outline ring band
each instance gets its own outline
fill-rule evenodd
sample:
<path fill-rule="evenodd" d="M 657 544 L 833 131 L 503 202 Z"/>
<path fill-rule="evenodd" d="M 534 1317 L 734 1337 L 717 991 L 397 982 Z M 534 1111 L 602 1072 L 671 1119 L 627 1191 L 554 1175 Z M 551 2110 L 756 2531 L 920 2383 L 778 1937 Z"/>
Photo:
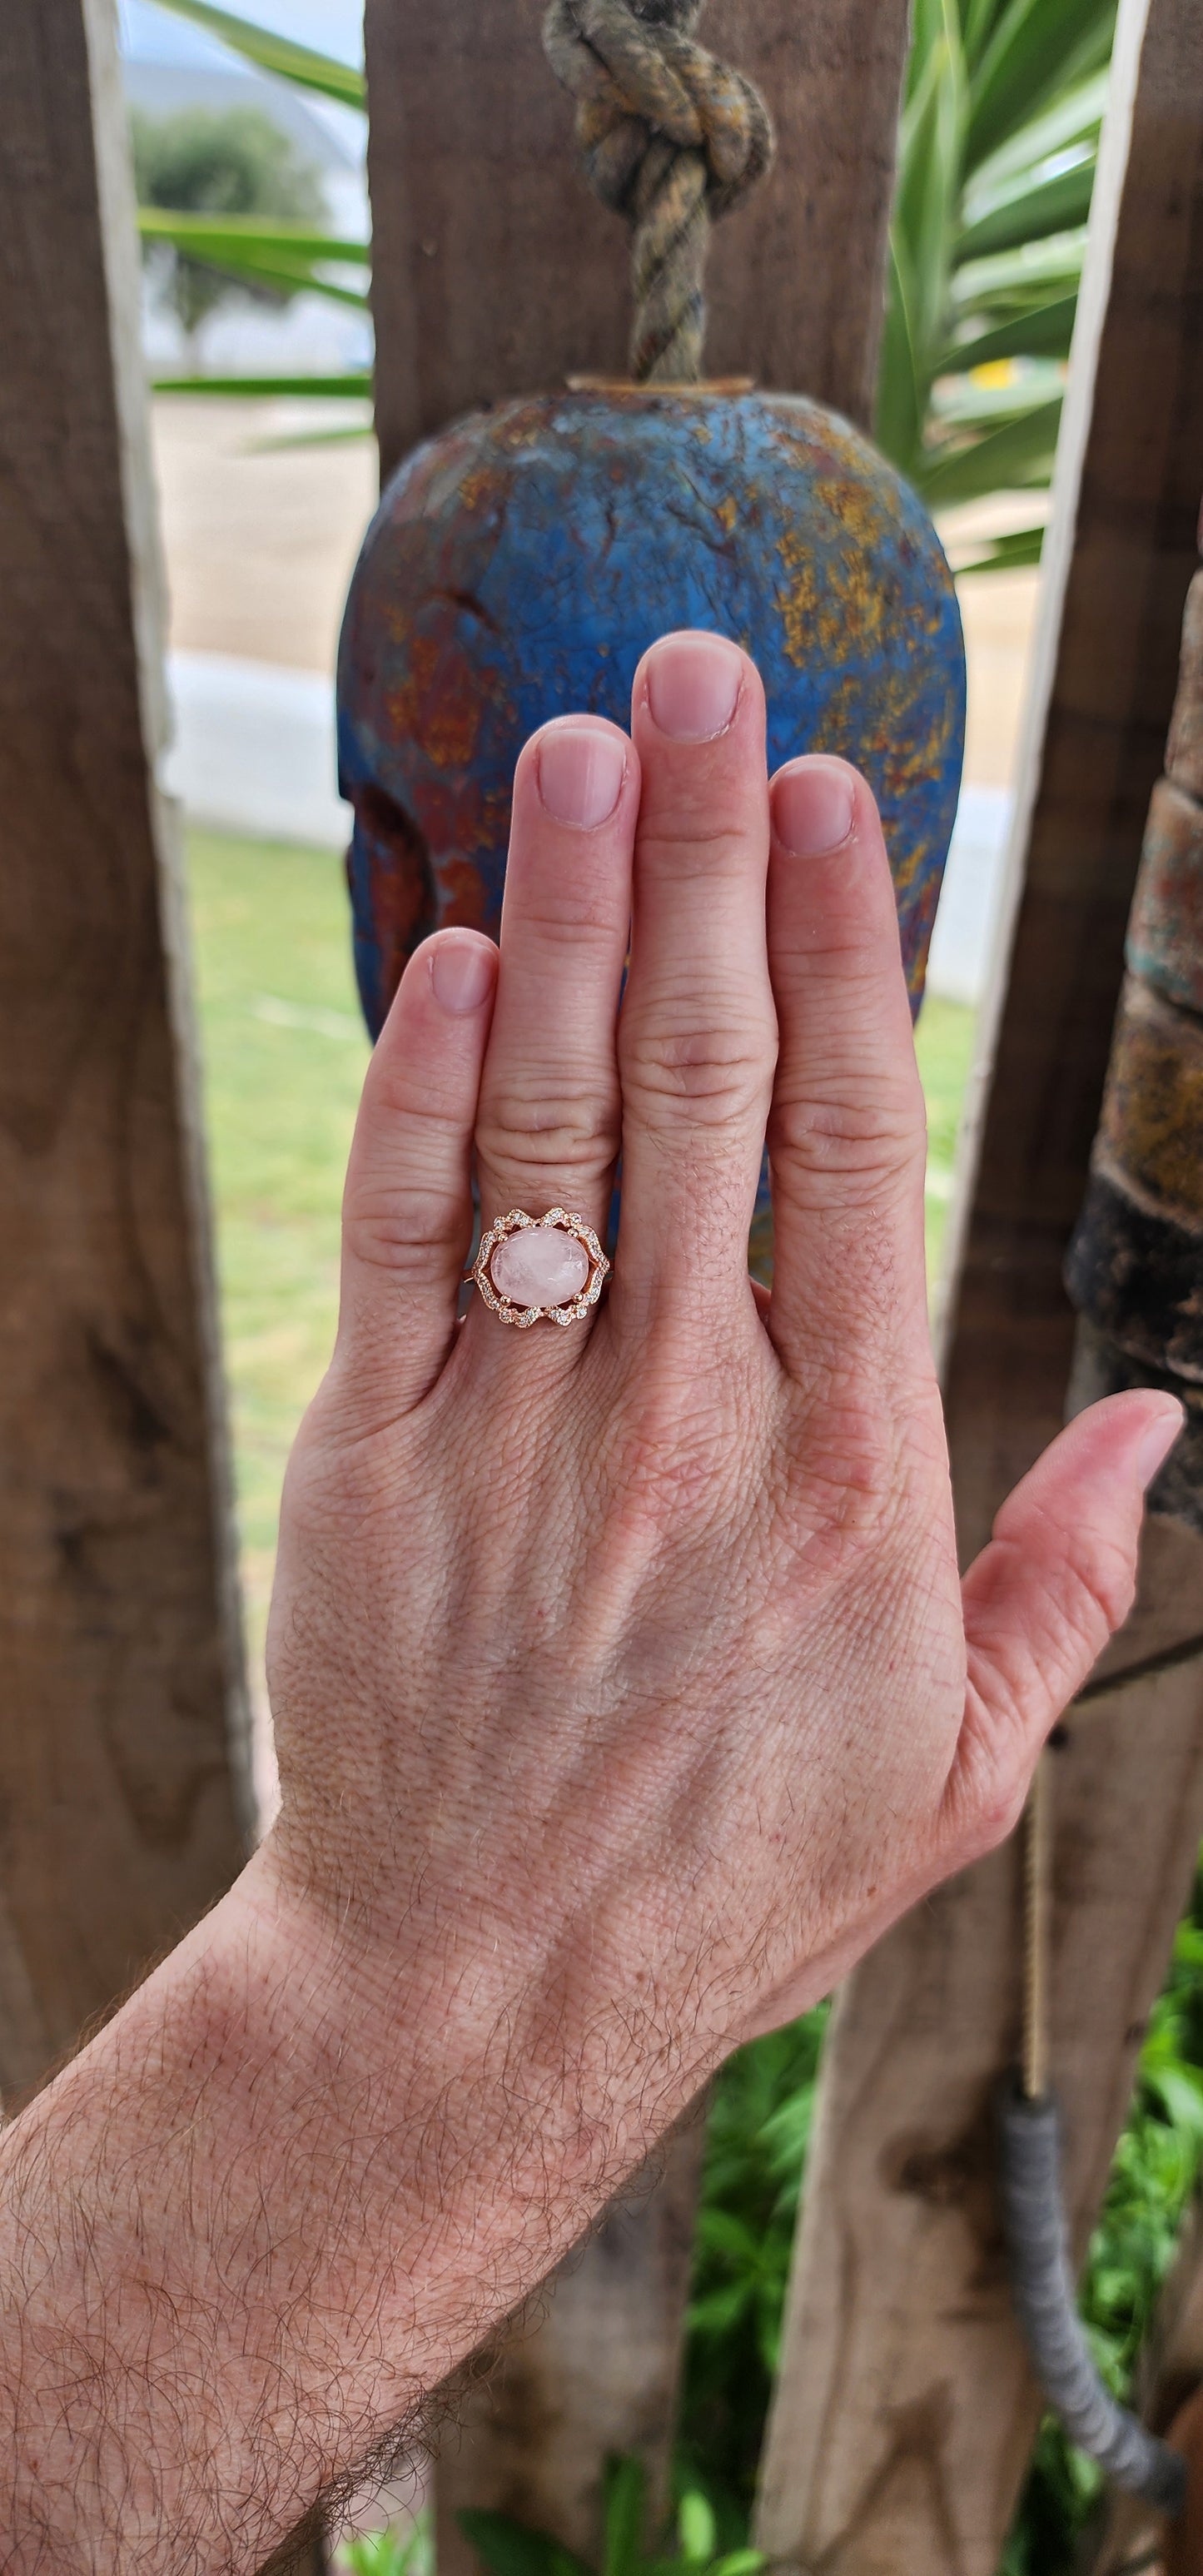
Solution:
<path fill-rule="evenodd" d="M 593 1229 L 578 1215 L 556 1206 L 538 1220 L 519 1208 L 512 1210 L 483 1233 L 475 1261 L 465 1277 L 478 1288 L 487 1307 L 505 1323 L 525 1329 L 543 1319 L 564 1327 L 584 1318 L 596 1303 L 612 1267 Z M 566 1237 L 559 1243 L 513 1242 L 519 1237 Z M 541 1287 L 557 1294 L 537 1303 Z M 493 1273 L 496 1259 L 500 1276 Z"/>

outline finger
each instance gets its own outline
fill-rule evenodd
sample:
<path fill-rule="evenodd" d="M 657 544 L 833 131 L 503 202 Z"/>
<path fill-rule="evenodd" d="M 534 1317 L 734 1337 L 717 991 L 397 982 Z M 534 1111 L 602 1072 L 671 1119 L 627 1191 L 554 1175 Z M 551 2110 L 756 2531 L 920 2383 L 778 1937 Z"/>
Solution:
<path fill-rule="evenodd" d="M 1121 1394 L 1092 1406 L 1069 1425 L 1012 1493 L 997 1516 L 991 1541 L 970 1567 L 963 1586 L 968 1675 L 966 1711 L 948 1795 L 955 1814 L 978 1822 L 983 1843 L 992 1842 L 1017 1813 L 1041 1744 L 1133 1604 L 1144 1492 L 1182 1428 L 1183 1409 L 1172 1396 L 1144 1391 Z"/>
<path fill-rule="evenodd" d="M 601 718 L 569 717 L 549 725 L 527 745 L 518 764 L 502 921 L 498 994 L 482 1080 L 477 1130 L 482 1216 L 486 1223 L 518 1206 L 536 1218 L 560 1204 L 604 1233 L 619 1139 L 616 1020 L 629 932 L 632 848 L 638 797 L 638 765 L 627 737 Z M 540 1331 L 531 1340 L 578 1347 L 579 1337 Z M 480 1324 L 495 1334 L 496 1323 L 481 1309 Z"/>
<path fill-rule="evenodd" d="M 641 662 L 633 688 L 633 735 L 644 775 L 635 856 L 631 966 L 618 1037 L 623 1100 L 623 1200 L 615 1298 L 677 1297 L 689 1303 L 737 1288 L 747 1298 L 747 1239 L 760 1166 L 777 1041 L 764 932 L 768 829 L 764 694 L 754 665 L 738 647 L 720 636 L 687 632 L 661 639 Z"/>
<path fill-rule="evenodd" d="M 454 1334 L 460 1281 L 472 1234 L 471 1155 L 480 1084 L 497 976 L 497 950 L 490 940 L 473 930 L 449 929 L 424 941 L 409 961 L 370 1063 L 355 1129 L 344 1196 L 339 1344 L 333 1376 L 337 1401 L 364 1419 L 393 1418 L 426 1394 L 444 1363 Z"/>
<path fill-rule="evenodd" d="M 770 1331 L 790 1372 L 801 1376 L 839 1352 L 844 1364 L 885 1326 L 908 1341 L 927 1335 L 923 1245 L 924 1107 L 915 1058 L 892 883 L 876 806 L 865 780 L 843 760 L 812 755 L 779 771 L 770 788 L 771 840 L 767 903 L 770 972 L 781 1036 L 768 1130 L 774 1219 L 774 1272 Z"/>

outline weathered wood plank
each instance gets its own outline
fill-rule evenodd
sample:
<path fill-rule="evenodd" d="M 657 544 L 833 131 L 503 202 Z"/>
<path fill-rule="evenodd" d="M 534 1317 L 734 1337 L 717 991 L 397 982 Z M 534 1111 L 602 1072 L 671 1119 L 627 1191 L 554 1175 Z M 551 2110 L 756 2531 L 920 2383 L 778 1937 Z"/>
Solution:
<path fill-rule="evenodd" d="M 794 2274 L 785 2353 L 765 2462 L 760 2521 L 762 2543 L 790 2565 L 840 2576 L 895 2576 L 903 2566 L 959 2576 L 994 2576 L 1040 2410 L 1010 2308 L 994 2189 L 993 2098 L 1003 2069 L 1019 2054 L 1021 1858 L 1017 1842 L 940 1890 L 848 1982 L 830 2036 Z M 1129 2096 L 1136 2054 L 1192 1877 L 1203 1821 L 1203 1673 L 1187 1665 L 1070 1717 L 1056 1749 L 1051 2053 L 1057 2091 L 1067 2111 L 1066 2190 L 1081 2254 Z M 1203 1590 L 1203 1543 L 1172 1521 L 1149 1523 L 1140 1609 L 1111 1661 L 1142 1655 L 1182 1632 L 1184 1599 Z"/>
<path fill-rule="evenodd" d="M 184 984 L 169 840 L 148 762 L 163 737 L 159 596 L 138 329 L 139 271 L 111 0 L 9 0 L 0 16 L 0 745 L 0 1670 L 0 2086 L 11 2104 L 229 1882 L 244 1849 L 229 1722 L 239 1670 L 193 1086 L 182 1035 Z"/>
<path fill-rule="evenodd" d="M 371 110 L 369 160 L 373 212 L 378 434 L 386 476 L 413 441 L 478 403 L 556 385 L 574 371 L 625 374 L 629 319 L 626 228 L 592 197 L 573 160 L 571 103 L 551 77 L 540 48 L 541 0 L 444 0 L 436 11 L 367 0 L 365 34 Z M 882 309 L 883 266 L 908 18 L 907 0 L 831 0 L 802 11 L 790 0 L 713 0 L 700 31 L 705 42 L 761 84 L 779 130 L 776 171 L 716 230 L 711 257 L 708 365 L 713 374 L 750 373 L 767 386 L 811 392 L 863 423 L 869 417 Z"/>
<path fill-rule="evenodd" d="M 503 0 L 487 10 L 452 0 L 433 13 L 366 0 L 377 354 L 377 426 L 385 475 L 412 442 L 474 404 L 556 383 L 577 371 L 624 374 L 629 318 L 626 229 L 592 197 L 573 160 L 572 105 L 551 76 L 540 47 L 541 0 Z M 882 311 L 885 245 L 908 22 L 908 0 L 826 0 L 822 9 L 798 12 L 789 0 L 711 0 L 702 38 L 762 84 L 779 131 L 776 172 L 716 232 L 711 255 L 708 365 L 714 373 L 750 372 L 767 385 L 807 390 L 862 421 L 869 416 Z M 473 2565 L 453 2517 L 461 2505 L 495 2506 L 542 2525 L 589 2556 L 596 2551 L 601 2470 L 608 2451 L 636 2453 L 648 2468 L 654 2510 L 665 2494 L 696 2181 L 697 2137 L 674 2142 L 663 2184 L 636 2212 L 617 2213 L 538 2298 L 504 2347 L 496 2378 L 455 2401 L 460 2433 L 444 2435 L 437 2474 L 440 2576 L 466 2576 Z"/>
<path fill-rule="evenodd" d="M 988 1082 L 960 1278 L 948 1320 L 948 1414 L 960 1532 L 967 1557 L 983 1542 L 1000 1499 L 1060 1424 L 1066 1402 L 1075 1325 L 1060 1275 L 1095 1133 L 1146 805 L 1163 756 L 1194 537 L 1203 436 L 1203 136 L 1193 0 L 1122 0 L 1114 81 L 1062 445 L 1016 839 L 1023 875 L 1009 978 L 984 1033 Z M 1019 1861 L 1014 1845 L 940 1892 L 890 1936 L 849 1982 L 831 2037 L 763 2485 L 758 2536 L 777 2559 L 832 2576 L 993 2576 L 1039 2408 L 1005 2297 L 992 2179 L 991 2092 L 1018 2045 Z M 1189 1883 L 1203 1817 L 1203 1677 L 1189 1665 L 1073 1716 L 1058 1758 L 1053 2067 L 1068 2119 L 1068 2198 L 1080 2247 L 1124 2111 L 1138 2038 Z M 1167 1520 L 1148 1530 L 1141 1605 L 1111 1662 L 1160 1650 L 1198 1627 L 1203 1565 L 1199 1539 Z"/>

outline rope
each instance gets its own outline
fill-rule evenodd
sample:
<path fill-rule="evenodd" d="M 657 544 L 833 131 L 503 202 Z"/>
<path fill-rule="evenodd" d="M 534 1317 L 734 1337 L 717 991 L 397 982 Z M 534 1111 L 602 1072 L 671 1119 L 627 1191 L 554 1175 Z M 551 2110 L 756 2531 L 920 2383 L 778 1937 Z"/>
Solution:
<path fill-rule="evenodd" d="M 1041 2101 L 1048 2092 L 1048 2010 L 1052 1853 L 1052 1783 L 1048 1753 L 1040 1757 L 1034 1774 L 1025 1817 L 1024 1852 L 1024 1945 L 1022 2069 L 1024 2097 L 1031 2102 Z"/>
<path fill-rule="evenodd" d="M 1184 2512 L 1188 2477 L 1186 2459 L 1156 2437 L 1113 2398 L 1103 2383 L 1077 2312 L 1061 2193 L 1059 2120 L 1053 2096 L 1032 2100 L 1009 2090 L 1001 2105 L 1001 2194 L 1013 2302 L 1037 2378 L 1071 2440 L 1096 2461 L 1119 2486 L 1175 2520 Z"/>
<path fill-rule="evenodd" d="M 767 108 L 752 82 L 705 51 L 692 37 L 704 0 L 551 0 L 542 27 L 545 52 L 558 81 L 577 99 L 576 134 L 588 181 L 603 202 L 624 216 L 634 229 L 632 264 L 635 310 L 629 363 L 636 382 L 696 382 L 700 379 L 705 326 L 704 274 L 711 222 L 725 213 L 770 165 L 775 144 Z"/>
<path fill-rule="evenodd" d="M 1049 2005 L 1053 1838 L 1053 1776 L 1048 1753 L 1037 1764 L 1025 1817 L 1022 2089 L 1007 2087 L 1000 2104 L 1000 2189 L 1013 2304 L 1037 2379 L 1067 2433 L 1121 2487 L 1176 2520 L 1186 2509 L 1187 2462 L 1121 2406 L 1104 2386 L 1078 2315 L 1061 2190 L 1059 2115 L 1049 2084 Z"/>

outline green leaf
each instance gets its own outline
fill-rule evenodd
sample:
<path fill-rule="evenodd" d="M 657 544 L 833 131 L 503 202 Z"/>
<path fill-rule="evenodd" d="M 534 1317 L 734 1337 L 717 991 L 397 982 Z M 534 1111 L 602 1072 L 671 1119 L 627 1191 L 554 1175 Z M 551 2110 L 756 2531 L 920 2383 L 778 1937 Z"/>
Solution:
<path fill-rule="evenodd" d="M 745 2222 L 732 2212 L 721 2209 L 706 2209 L 700 2214 L 698 2222 L 698 2240 L 710 2250 L 718 2252 L 729 2260 L 753 2266 L 758 2262 L 760 2249 L 759 2238 Z"/>
<path fill-rule="evenodd" d="M 687 2561 L 705 2564 L 713 2558 L 716 2544 L 716 2520 L 711 2502 L 700 2489 L 690 2488 L 681 2495 L 678 2506 L 677 2523 L 681 2555 Z"/>
<path fill-rule="evenodd" d="M 303 260 L 370 266 L 371 250 L 369 243 L 331 235 L 305 223 L 254 215 L 213 215 L 177 211 L 155 206 L 141 206 L 138 211 L 139 232 L 145 240 L 162 239 L 199 257 L 221 258 L 260 252 Z"/>
<path fill-rule="evenodd" d="M 937 376 L 980 367 L 1006 358 L 1044 356 L 1065 359 L 1069 353 L 1077 301 L 1076 295 L 1054 298 L 947 349 L 937 363 Z"/>
<path fill-rule="evenodd" d="M 164 376 L 154 379 L 152 388 L 155 393 L 263 399 L 300 397 L 372 399 L 373 381 L 370 371 L 364 370 L 337 375 L 212 376 L 208 375 Z"/>
<path fill-rule="evenodd" d="M 714 2290 L 693 2300 L 689 2309 L 689 2326 L 691 2334 L 718 2339 L 730 2334 L 750 2308 L 753 2297 L 753 2285 L 745 2275 L 730 2286 Z"/>
<path fill-rule="evenodd" d="M 962 36 L 967 65 L 974 68 L 991 36 L 1003 0 L 961 0 Z"/>
<path fill-rule="evenodd" d="M 1095 155 L 1090 145 L 1077 146 L 1081 156 L 1072 166 L 1053 171 L 1052 175 L 1024 184 L 1025 173 L 996 192 L 994 199 L 961 233 L 957 245 L 957 260 L 974 258 L 1067 230 L 1087 221 L 1094 183 Z"/>
<path fill-rule="evenodd" d="M 941 508 L 987 496 L 992 492 L 1048 479 L 1054 454 L 1061 407 L 1060 400 L 1042 404 L 1017 419 L 1010 419 L 969 446 L 935 456 L 920 478 L 920 487 L 929 508 Z"/>
<path fill-rule="evenodd" d="M 1030 244 L 1026 244 L 961 265 L 952 282 L 951 297 L 956 308 L 967 314 L 1002 302 L 1022 307 L 1040 300 L 1057 287 L 1074 292 L 1080 280 L 1086 237 L 1084 227 Z"/>
<path fill-rule="evenodd" d="M 593 2576 L 593 2570 L 543 2530 L 528 2528 L 508 2515 L 483 2509 L 459 2509 L 456 2518 L 462 2531 L 492 2576 Z"/>
<path fill-rule="evenodd" d="M 1079 140 L 1097 143 L 1106 103 L 1109 76 L 1105 71 L 1071 89 L 1023 126 L 993 154 L 975 168 L 965 191 L 966 220 L 975 220 L 979 195 L 990 191 L 1004 181 L 1035 167 Z"/>
<path fill-rule="evenodd" d="M 337 59 L 315 51 L 212 4 L 210 0 L 160 0 L 160 5 L 197 24 L 261 68 L 302 87 L 336 99 L 347 106 L 366 108 L 366 85 L 363 73 Z"/>
<path fill-rule="evenodd" d="M 646 2476 L 642 2462 L 632 2457 L 617 2457 L 607 2460 L 604 2483 L 604 2534 L 602 2576 L 638 2576 L 646 2493 Z"/>
<path fill-rule="evenodd" d="M 890 229 L 887 298 L 875 407 L 874 436 L 883 453 L 905 473 L 913 473 L 922 451 L 922 433 L 927 394 L 927 382 L 921 382 L 910 304 L 909 264 L 904 246 L 894 228 Z"/>
<path fill-rule="evenodd" d="M 1023 568 L 1038 565 L 1041 559 L 1045 530 L 1042 525 L 1005 533 L 990 541 L 987 553 L 955 567 L 955 578 L 959 580 L 966 575 Z"/>
<path fill-rule="evenodd" d="M 967 91 L 959 25 L 953 0 L 939 0 L 942 21 L 929 46 L 923 77 L 903 114 L 899 146 L 899 173 L 892 224 L 903 250 L 910 287 L 910 322 L 917 360 L 922 373 L 924 353 L 943 335 L 949 261 L 956 230 L 961 178 L 961 155 Z"/>
<path fill-rule="evenodd" d="M 255 454 L 285 453 L 295 449 L 303 449 L 359 441 L 374 436 L 373 422 L 367 420 L 334 427 L 285 433 L 248 442 L 248 452 Z"/>
<path fill-rule="evenodd" d="M 228 255 L 188 252 L 188 258 L 204 258 L 205 263 L 234 281 L 249 288 L 258 285 L 281 288 L 290 292 L 311 292 L 362 311 L 370 310 L 367 294 L 321 275 L 302 260 L 291 261 L 284 255 L 275 258 L 250 251 L 243 253 L 236 248 Z"/>
<path fill-rule="evenodd" d="M 973 168 L 1027 122 L 1072 75 L 1107 58 L 1114 20 L 1114 0 L 1009 0 L 976 67 L 971 85 L 967 146 L 968 164 Z"/>
<path fill-rule="evenodd" d="M 983 382 L 969 372 L 948 376 L 937 386 L 932 419 L 938 432 L 987 427 L 1005 419 L 1015 419 L 1061 397 L 1064 387 L 1064 369 L 1052 362 L 1035 361 L 1004 383 Z"/>

